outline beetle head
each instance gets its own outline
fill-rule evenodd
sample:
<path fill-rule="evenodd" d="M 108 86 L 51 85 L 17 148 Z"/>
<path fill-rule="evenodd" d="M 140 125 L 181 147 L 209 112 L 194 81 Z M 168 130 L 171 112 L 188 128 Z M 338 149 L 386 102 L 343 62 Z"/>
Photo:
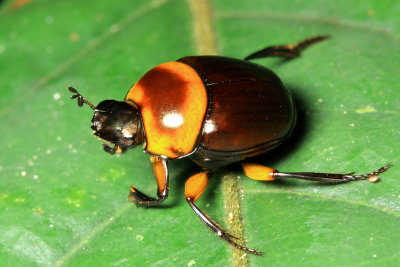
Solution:
<path fill-rule="evenodd" d="M 125 102 L 112 100 L 105 100 L 100 102 L 96 108 L 92 120 L 92 124 L 91 128 L 94 130 L 94 134 L 100 138 L 114 144 L 122 149 L 131 148 L 143 143 L 143 131 L 141 115 L 137 108 Z"/>
<path fill-rule="evenodd" d="M 91 127 L 94 131 L 94 135 L 107 142 L 108 143 L 114 144 L 114 147 L 109 147 L 108 145 L 104 144 L 105 151 L 112 154 L 119 150 L 123 150 L 134 147 L 143 143 L 144 141 L 144 136 L 143 125 L 141 115 L 137 107 L 122 101 L 110 100 L 105 100 L 99 103 L 96 107 L 89 102 L 84 98 L 73 88 L 69 87 L 68 89 L 75 94 L 70 98 L 77 98 L 79 107 L 85 103 L 91 107 L 95 112 L 91 121 L 92 123 Z"/>

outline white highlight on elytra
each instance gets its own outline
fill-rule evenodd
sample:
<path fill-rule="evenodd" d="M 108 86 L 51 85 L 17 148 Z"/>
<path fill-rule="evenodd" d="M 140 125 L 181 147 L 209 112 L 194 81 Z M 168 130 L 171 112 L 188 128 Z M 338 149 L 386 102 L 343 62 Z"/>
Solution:
<path fill-rule="evenodd" d="M 171 113 L 164 116 L 162 122 L 165 127 L 172 128 L 176 128 L 182 125 L 184 121 L 184 119 L 181 114 L 173 113 Z"/>
<path fill-rule="evenodd" d="M 213 121 L 211 121 L 207 120 L 205 123 L 204 128 L 204 132 L 206 133 L 210 133 L 214 131 L 215 129 L 215 125 Z"/>

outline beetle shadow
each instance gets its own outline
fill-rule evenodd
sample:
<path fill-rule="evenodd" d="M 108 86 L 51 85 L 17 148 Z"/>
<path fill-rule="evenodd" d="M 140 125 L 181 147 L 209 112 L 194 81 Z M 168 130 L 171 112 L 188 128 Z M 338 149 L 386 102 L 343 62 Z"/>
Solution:
<path fill-rule="evenodd" d="M 296 59 L 292 58 L 282 58 L 278 57 L 280 58 L 276 58 L 276 60 L 271 63 L 273 64 L 269 64 L 269 68 L 273 69 L 274 70 Z M 292 92 L 293 94 L 293 91 Z"/>
<path fill-rule="evenodd" d="M 286 85 L 286 88 L 292 93 L 296 107 L 297 113 L 297 120 L 292 133 L 290 137 L 280 145 L 276 148 L 266 153 L 253 158 L 252 161 L 264 164 L 268 161 L 268 165 L 272 167 L 276 164 L 280 162 L 285 160 L 292 152 L 297 150 L 302 144 L 306 138 L 309 132 L 309 122 L 313 120 L 311 113 L 308 112 L 306 99 L 299 93 L 300 91 L 297 86 L 293 85 Z"/>
<path fill-rule="evenodd" d="M 259 156 L 253 158 L 251 161 L 272 167 L 282 161 L 286 160 L 292 152 L 297 150 L 307 138 L 309 132 L 310 124 L 313 120 L 313 116 L 308 108 L 309 102 L 300 93 L 299 87 L 290 84 L 285 86 L 292 94 L 296 105 L 297 115 L 297 121 L 291 136 L 282 144 L 273 150 Z M 294 181 L 299 179 L 278 179 L 264 184 L 271 184 L 279 186 L 280 185 L 285 185 L 294 184 Z M 306 187 L 311 186 L 334 186 L 338 184 L 336 183 L 309 182 L 300 184 L 296 183 L 296 186 L 302 186 Z M 290 60 L 291 59 L 284 59 L 283 62 Z M 308 171 L 306 170 L 298 170 L 301 171 Z"/>
<path fill-rule="evenodd" d="M 257 59 L 260 61 L 249 61 L 258 64 L 274 71 L 283 65 L 290 63 L 290 62 L 295 60 L 298 58 L 291 58 L 273 57 L 270 57 L 266 58 L 261 58 Z"/>

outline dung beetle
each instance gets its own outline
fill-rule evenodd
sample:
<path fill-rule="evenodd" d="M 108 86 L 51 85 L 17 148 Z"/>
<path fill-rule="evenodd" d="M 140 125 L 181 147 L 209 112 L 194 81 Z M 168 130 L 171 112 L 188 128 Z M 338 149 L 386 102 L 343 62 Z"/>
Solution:
<path fill-rule="evenodd" d="M 140 207 L 147 207 L 161 204 L 169 195 L 168 160 L 178 159 L 188 157 L 203 169 L 202 171 L 189 177 L 185 184 L 185 199 L 201 221 L 220 237 L 238 249 L 258 255 L 262 252 L 240 245 L 237 240 L 197 207 L 195 203 L 206 189 L 212 172 L 219 168 L 239 161 L 246 176 L 255 180 L 268 181 L 287 178 L 295 178 L 312 181 L 330 183 L 339 183 L 362 179 L 376 180 L 378 175 L 388 169 L 390 164 L 366 174 L 344 173 L 282 172 L 259 164 L 243 161 L 269 151 L 284 142 L 291 134 L 296 121 L 296 109 L 292 95 L 284 86 L 277 75 L 265 67 L 249 62 L 251 59 L 274 56 L 289 59 L 299 57 L 302 50 L 314 43 L 324 40 L 328 36 L 316 36 L 291 45 L 280 45 L 267 47 L 250 55 L 243 60 L 219 56 L 190 56 L 158 65 L 146 73 L 128 92 L 124 101 L 105 100 L 95 106 L 88 101 L 74 87 L 68 87 L 73 99 L 77 99 L 79 107 L 85 103 L 94 110 L 91 127 L 95 135 L 106 142 L 103 146 L 105 151 L 112 154 L 142 145 L 145 153 L 150 154 L 150 160 L 157 183 L 157 198 L 150 197 L 131 186 L 129 198 Z"/>

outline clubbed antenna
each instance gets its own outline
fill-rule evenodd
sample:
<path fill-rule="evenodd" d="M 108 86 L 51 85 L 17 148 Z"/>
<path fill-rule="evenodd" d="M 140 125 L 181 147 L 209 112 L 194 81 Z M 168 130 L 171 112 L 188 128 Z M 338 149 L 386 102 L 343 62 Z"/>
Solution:
<path fill-rule="evenodd" d="M 77 98 L 77 102 L 79 107 L 82 107 L 85 102 L 91 109 L 96 110 L 96 107 L 87 100 L 74 88 L 70 86 L 69 85 L 68 89 L 70 92 L 74 94 L 74 95 L 71 96 L 71 99 L 73 99 Z"/>

